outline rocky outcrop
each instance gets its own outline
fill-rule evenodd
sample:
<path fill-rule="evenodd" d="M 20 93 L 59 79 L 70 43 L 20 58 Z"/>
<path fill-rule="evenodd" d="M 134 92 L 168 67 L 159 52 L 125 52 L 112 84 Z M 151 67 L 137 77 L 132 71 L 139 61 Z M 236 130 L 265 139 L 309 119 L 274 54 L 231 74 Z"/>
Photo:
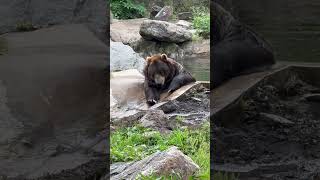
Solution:
<path fill-rule="evenodd" d="M 175 24 L 163 21 L 151 20 L 146 20 L 141 24 L 139 33 L 144 39 L 151 40 L 161 41 L 165 42 L 180 43 L 192 40 L 192 33 L 188 30 L 182 27 L 175 25 Z"/>
<path fill-rule="evenodd" d="M 106 4 L 105 0 L 64 0 L 58 1 L 44 0 L 40 1 L 32 0 L 2 0 L 0 3 L 0 34 L 17 30 L 17 26 L 31 25 L 36 28 L 47 27 L 45 26 L 53 25 L 71 23 L 88 23 L 93 32 L 95 32 L 101 39 L 105 37 L 106 25 L 108 22 L 108 14 L 106 10 Z"/>
<path fill-rule="evenodd" d="M 125 45 L 121 42 L 116 42 L 110 41 L 110 70 L 111 72 L 116 71 L 118 71 L 130 69 L 136 69 L 141 72 L 143 71 L 145 60 L 141 57 L 140 57 L 138 53 L 134 52 L 132 48 L 130 46 L 126 45 Z"/>
<path fill-rule="evenodd" d="M 141 160 L 136 162 L 122 163 L 118 163 L 112 164 L 110 168 L 111 174 L 111 180 L 125 179 L 132 180 L 138 178 L 141 176 L 162 175 L 166 176 L 171 175 L 179 175 L 183 180 L 194 174 L 199 168 L 199 166 L 193 162 L 191 158 L 183 154 L 177 147 L 174 146 L 163 152 L 157 152 Z"/>

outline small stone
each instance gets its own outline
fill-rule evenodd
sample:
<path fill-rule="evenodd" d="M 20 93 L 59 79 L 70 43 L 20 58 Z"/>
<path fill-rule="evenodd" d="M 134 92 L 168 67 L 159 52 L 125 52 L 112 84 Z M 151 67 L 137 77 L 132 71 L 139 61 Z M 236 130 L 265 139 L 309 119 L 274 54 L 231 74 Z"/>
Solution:
<path fill-rule="evenodd" d="M 277 115 L 266 113 L 260 113 L 260 116 L 264 119 L 272 122 L 286 125 L 291 125 L 295 123 L 287 119 Z"/>
<path fill-rule="evenodd" d="M 168 129 L 172 129 L 173 127 L 172 123 L 170 122 L 168 117 L 166 116 L 162 110 L 149 110 L 139 121 L 143 127 L 155 129 L 160 130 Z"/>
<path fill-rule="evenodd" d="M 320 93 L 316 93 L 314 94 L 307 94 L 303 96 L 304 99 L 310 102 L 320 102 Z"/>

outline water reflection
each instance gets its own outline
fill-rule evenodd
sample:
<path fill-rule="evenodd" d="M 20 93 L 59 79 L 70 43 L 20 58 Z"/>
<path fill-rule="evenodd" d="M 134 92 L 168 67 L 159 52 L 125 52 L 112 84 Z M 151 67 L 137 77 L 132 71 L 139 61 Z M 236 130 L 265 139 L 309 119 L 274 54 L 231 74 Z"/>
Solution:
<path fill-rule="evenodd" d="M 192 74 L 196 79 L 198 81 L 210 81 L 210 57 L 208 56 L 198 56 L 194 57 L 187 57 L 181 60 L 176 60 L 185 67 L 188 71 L 192 73 Z"/>

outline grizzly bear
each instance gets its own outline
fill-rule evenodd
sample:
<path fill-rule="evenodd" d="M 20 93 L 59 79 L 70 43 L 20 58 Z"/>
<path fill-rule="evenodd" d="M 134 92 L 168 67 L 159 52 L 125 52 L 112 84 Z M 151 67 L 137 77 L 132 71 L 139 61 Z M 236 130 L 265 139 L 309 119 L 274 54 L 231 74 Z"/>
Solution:
<path fill-rule="evenodd" d="M 148 105 L 151 106 L 155 104 L 159 101 L 161 93 L 166 92 L 171 93 L 181 87 L 189 83 L 196 81 L 189 72 L 186 71 L 181 64 L 170 58 L 169 59 L 165 53 L 160 55 L 155 55 L 146 58 L 146 65 L 143 72 L 145 77 L 144 88 L 146 100 Z"/>

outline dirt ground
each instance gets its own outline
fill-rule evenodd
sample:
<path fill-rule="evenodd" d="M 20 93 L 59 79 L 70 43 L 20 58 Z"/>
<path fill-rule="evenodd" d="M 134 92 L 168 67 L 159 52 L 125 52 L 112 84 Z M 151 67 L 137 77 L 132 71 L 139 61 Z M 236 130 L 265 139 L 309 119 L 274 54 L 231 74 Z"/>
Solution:
<path fill-rule="evenodd" d="M 241 179 L 277 179 L 314 180 L 320 178 L 320 103 L 319 99 L 320 87 L 320 68 L 305 68 L 291 67 L 275 73 L 265 78 L 247 91 L 222 114 L 229 114 L 217 117 L 212 125 L 214 149 L 213 152 L 213 170 L 234 173 Z"/>

